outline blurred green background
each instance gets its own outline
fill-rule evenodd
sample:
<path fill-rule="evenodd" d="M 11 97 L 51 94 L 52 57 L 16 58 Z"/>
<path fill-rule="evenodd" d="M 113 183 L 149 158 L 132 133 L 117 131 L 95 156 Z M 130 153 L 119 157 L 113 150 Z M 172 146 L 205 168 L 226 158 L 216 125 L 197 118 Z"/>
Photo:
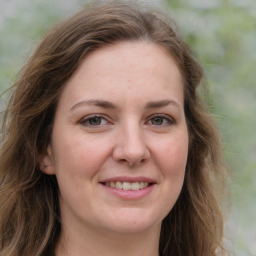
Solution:
<path fill-rule="evenodd" d="M 169 11 L 176 21 L 185 40 L 192 48 L 205 70 L 210 88 L 211 110 L 217 118 L 223 137 L 225 157 L 232 171 L 231 191 L 232 205 L 226 227 L 227 243 L 228 248 L 232 251 L 231 255 L 244 256 L 256 256 L 256 250 L 256 145 L 256 75 L 256 0 L 250 0 L 154 0 L 150 1 L 144 0 L 153 4 L 162 6 Z M 48 28 L 64 17 L 70 16 L 88 1 L 84 0 L 0 0 L 0 91 L 2 92 L 11 86 L 19 69 L 28 58 Z M 4 94 L 0 100 L 1 111 L 7 102 L 8 94 Z"/>

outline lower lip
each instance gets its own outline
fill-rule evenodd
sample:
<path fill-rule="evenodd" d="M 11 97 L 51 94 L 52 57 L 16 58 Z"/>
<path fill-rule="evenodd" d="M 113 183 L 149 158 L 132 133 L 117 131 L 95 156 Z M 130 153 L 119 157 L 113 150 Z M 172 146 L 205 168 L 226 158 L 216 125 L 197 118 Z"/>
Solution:
<path fill-rule="evenodd" d="M 118 189 L 107 186 L 103 184 L 101 184 L 107 191 L 114 195 L 123 199 L 132 200 L 139 199 L 148 195 L 154 188 L 156 184 L 153 184 L 143 189 L 137 190 L 126 190 Z"/>

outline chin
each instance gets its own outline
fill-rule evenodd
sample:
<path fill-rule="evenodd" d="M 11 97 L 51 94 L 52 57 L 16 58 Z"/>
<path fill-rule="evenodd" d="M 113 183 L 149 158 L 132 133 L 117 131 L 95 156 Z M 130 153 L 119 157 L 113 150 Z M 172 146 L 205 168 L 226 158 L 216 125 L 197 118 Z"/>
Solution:
<path fill-rule="evenodd" d="M 134 212 L 125 212 L 127 213 L 117 216 L 114 217 L 114 220 L 111 221 L 111 226 L 108 227 L 114 232 L 126 234 L 133 233 L 139 233 L 147 231 L 150 229 L 158 228 L 161 227 L 162 219 L 165 217 L 158 218 L 155 216 L 150 216 L 149 214 L 141 213 L 143 212 L 134 214 Z"/>

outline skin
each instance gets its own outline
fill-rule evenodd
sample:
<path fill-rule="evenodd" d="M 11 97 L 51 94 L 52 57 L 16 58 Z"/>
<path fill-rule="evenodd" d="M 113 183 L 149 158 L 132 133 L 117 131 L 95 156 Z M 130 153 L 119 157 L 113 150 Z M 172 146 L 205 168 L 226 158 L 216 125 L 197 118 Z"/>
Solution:
<path fill-rule="evenodd" d="M 171 57 L 164 49 L 157 45 L 145 42 L 120 42 L 114 45 L 101 48 L 91 53 L 83 60 L 74 74 L 66 84 L 59 101 L 55 117 L 51 143 L 41 162 L 42 171 L 50 175 L 56 175 L 58 181 L 62 227 L 60 239 L 56 249 L 56 255 L 146 255 L 158 255 L 159 239 L 162 219 L 170 212 L 178 197 L 183 184 L 188 151 L 188 134 L 184 111 L 184 101 L 182 77 L 177 66 Z M 108 187 L 101 183 L 107 179 L 114 179 L 115 177 L 142 178 L 151 179 L 153 184 L 149 192 L 140 197 L 124 197 L 111 193 Z"/>

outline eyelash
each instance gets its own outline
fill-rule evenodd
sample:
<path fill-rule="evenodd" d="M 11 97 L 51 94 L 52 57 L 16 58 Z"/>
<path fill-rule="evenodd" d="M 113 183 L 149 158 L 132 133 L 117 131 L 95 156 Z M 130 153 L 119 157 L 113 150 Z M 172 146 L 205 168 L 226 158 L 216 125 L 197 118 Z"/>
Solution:
<path fill-rule="evenodd" d="M 101 127 L 105 125 L 111 124 L 111 122 L 109 122 L 106 118 L 99 114 L 98 116 L 98 114 L 94 114 L 94 115 L 87 116 L 83 118 L 79 121 L 80 124 L 87 127 L 95 127 L 93 128 Z M 89 122 L 94 120 L 92 119 L 96 119 L 96 118 L 100 120 L 100 124 L 92 124 Z M 101 124 L 103 119 L 104 120 L 106 121 L 106 124 Z"/>
<path fill-rule="evenodd" d="M 154 126 L 165 127 L 171 125 L 173 125 L 175 123 L 174 119 L 167 115 L 163 114 L 156 114 L 152 116 L 151 116 L 148 122 L 147 123 L 151 121 L 151 123 L 153 119 L 156 118 L 163 120 L 162 121 L 163 123 L 165 119 L 166 123 L 162 124 L 164 123 L 158 124 L 160 125 L 152 124 L 152 123 L 150 124 Z"/>
<path fill-rule="evenodd" d="M 81 119 L 79 122 L 82 125 L 88 127 L 98 128 L 103 126 L 111 124 L 111 122 L 106 119 L 108 118 L 106 118 L 100 114 L 96 114 L 88 116 L 87 116 Z M 148 121 L 147 120 L 146 124 L 152 123 L 150 125 L 158 127 L 165 127 L 171 125 L 172 125 L 176 122 L 170 116 L 163 114 L 156 114 L 152 116 L 151 115 Z M 153 124 L 152 122 L 154 118 L 156 122 L 156 118 L 159 120 L 157 121 L 161 120 L 161 123 L 159 124 Z M 92 119 L 97 119 L 93 121 L 99 121 L 101 122 L 97 124 L 95 124 L 89 123 L 94 120 Z M 103 125 L 102 122 L 104 119 L 105 123 Z"/>

